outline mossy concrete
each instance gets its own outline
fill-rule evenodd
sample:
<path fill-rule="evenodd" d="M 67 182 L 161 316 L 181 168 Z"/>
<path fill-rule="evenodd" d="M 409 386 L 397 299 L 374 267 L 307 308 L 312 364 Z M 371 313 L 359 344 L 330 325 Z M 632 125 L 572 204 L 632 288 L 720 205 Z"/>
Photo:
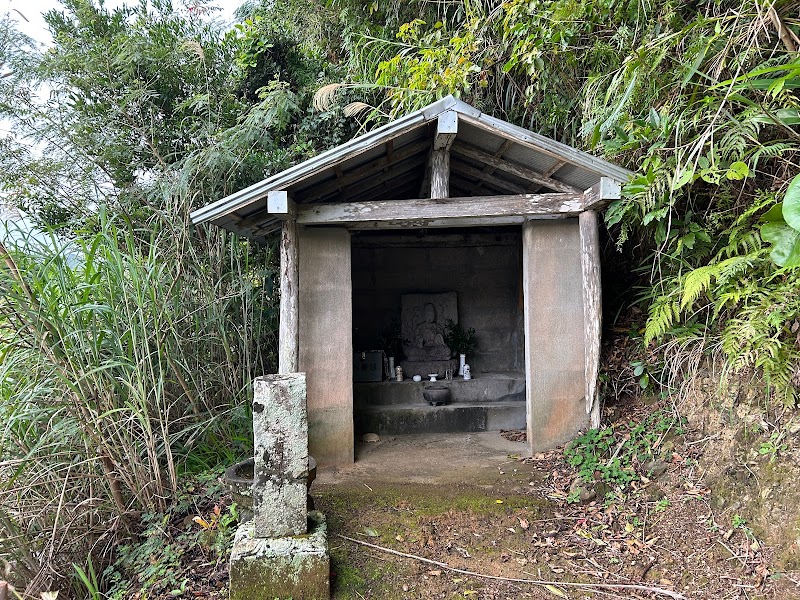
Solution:
<path fill-rule="evenodd" d="M 327 541 L 327 526 L 323 513 L 312 511 L 308 513 L 308 535 L 278 538 L 255 538 L 252 522 L 240 526 L 236 534 L 230 560 L 230 600 L 322 600 L 330 597 L 330 563 Z"/>

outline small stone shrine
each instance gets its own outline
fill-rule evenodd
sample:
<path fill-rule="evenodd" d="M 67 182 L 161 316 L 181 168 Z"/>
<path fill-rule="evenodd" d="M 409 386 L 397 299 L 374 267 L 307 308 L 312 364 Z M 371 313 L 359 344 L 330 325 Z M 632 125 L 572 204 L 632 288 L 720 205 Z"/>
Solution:
<path fill-rule="evenodd" d="M 457 369 L 457 361 L 451 359 L 453 352 L 444 341 L 447 321 L 458 322 L 457 305 L 457 293 L 452 292 L 439 294 L 406 294 L 401 297 L 401 334 L 404 341 L 403 351 L 407 359 L 400 363 L 406 376 L 418 375 L 425 376 L 435 373 L 440 376 L 444 376 L 446 369 Z"/>
<path fill-rule="evenodd" d="M 255 449 L 255 478 L 253 486 L 254 518 L 240 526 L 236 534 L 230 560 L 230 600 L 270 600 L 288 598 L 295 600 L 319 600 L 330 597 L 329 571 L 330 567 L 327 546 L 327 526 L 322 512 L 307 510 L 307 480 L 309 473 L 308 433 L 305 373 L 293 373 L 256 378 L 254 383 L 253 422 Z"/>
<path fill-rule="evenodd" d="M 274 244 L 279 237 L 280 265 L 279 372 L 307 374 L 309 450 L 321 466 L 352 463 L 355 458 L 355 421 L 364 407 L 356 403 L 355 386 L 375 386 L 380 407 L 393 403 L 395 391 L 414 389 L 413 375 L 443 374 L 453 356 L 443 342 L 447 318 L 457 319 L 455 292 L 462 322 L 480 331 L 480 350 L 467 359 L 477 380 L 458 381 L 452 405 L 432 407 L 444 431 L 475 431 L 505 424 L 487 417 L 506 395 L 524 394 L 524 419 L 531 453 L 556 448 L 600 421 L 600 388 L 598 381 L 602 319 L 600 268 L 602 210 L 621 197 L 621 188 L 634 174 L 616 165 L 483 112 L 450 95 L 190 213 L 193 224 L 212 223 L 259 243 Z M 404 382 L 354 381 L 354 360 L 377 346 L 360 342 L 398 312 L 394 297 L 408 295 L 401 310 L 406 359 Z M 484 403 L 479 429 L 465 429 L 458 424 L 468 397 Z M 499 247 L 513 237 L 514 243 L 503 256 Z M 505 281 L 500 295 L 491 281 Z M 372 303 L 357 297 L 367 291 Z"/>

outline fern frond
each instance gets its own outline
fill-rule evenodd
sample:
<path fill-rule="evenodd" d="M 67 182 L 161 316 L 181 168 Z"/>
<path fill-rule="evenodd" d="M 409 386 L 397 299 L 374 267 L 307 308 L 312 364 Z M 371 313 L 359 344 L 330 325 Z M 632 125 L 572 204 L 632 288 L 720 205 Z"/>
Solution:
<path fill-rule="evenodd" d="M 644 338 L 644 344 L 647 345 L 652 341 L 659 338 L 665 334 L 680 317 L 680 308 L 678 303 L 671 295 L 659 297 L 649 308 L 649 314 L 645 329 Z"/>
<path fill-rule="evenodd" d="M 716 277 L 717 270 L 717 266 L 710 265 L 695 269 L 687 274 L 684 278 L 680 308 L 683 311 L 692 306 L 702 293 L 706 292 L 709 288 L 713 277 Z"/>

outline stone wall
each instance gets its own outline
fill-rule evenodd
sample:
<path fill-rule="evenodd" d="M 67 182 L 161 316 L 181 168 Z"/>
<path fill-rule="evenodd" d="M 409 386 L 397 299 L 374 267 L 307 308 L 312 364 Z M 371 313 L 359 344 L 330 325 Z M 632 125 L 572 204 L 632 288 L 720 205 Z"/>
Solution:
<path fill-rule="evenodd" d="M 524 367 L 523 307 L 521 287 L 521 233 L 519 228 L 498 228 L 498 233 L 478 233 L 438 230 L 424 232 L 354 232 L 352 255 L 353 299 L 353 335 L 354 351 L 378 349 L 378 335 L 393 317 L 400 317 L 401 295 L 411 293 L 430 293 L 457 292 L 459 321 L 466 327 L 476 328 L 479 349 L 468 360 L 474 372 L 522 372 Z"/>

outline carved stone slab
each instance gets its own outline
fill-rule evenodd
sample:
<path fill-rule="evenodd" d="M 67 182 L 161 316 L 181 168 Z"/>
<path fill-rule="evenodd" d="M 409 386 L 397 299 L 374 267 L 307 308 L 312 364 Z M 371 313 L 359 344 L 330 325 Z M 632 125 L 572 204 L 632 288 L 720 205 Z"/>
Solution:
<path fill-rule="evenodd" d="M 401 332 L 404 342 L 403 350 L 408 361 L 416 361 L 423 362 L 449 360 L 452 353 L 443 340 L 447 321 L 458 322 L 457 303 L 457 292 L 438 294 L 407 294 L 401 296 Z"/>

